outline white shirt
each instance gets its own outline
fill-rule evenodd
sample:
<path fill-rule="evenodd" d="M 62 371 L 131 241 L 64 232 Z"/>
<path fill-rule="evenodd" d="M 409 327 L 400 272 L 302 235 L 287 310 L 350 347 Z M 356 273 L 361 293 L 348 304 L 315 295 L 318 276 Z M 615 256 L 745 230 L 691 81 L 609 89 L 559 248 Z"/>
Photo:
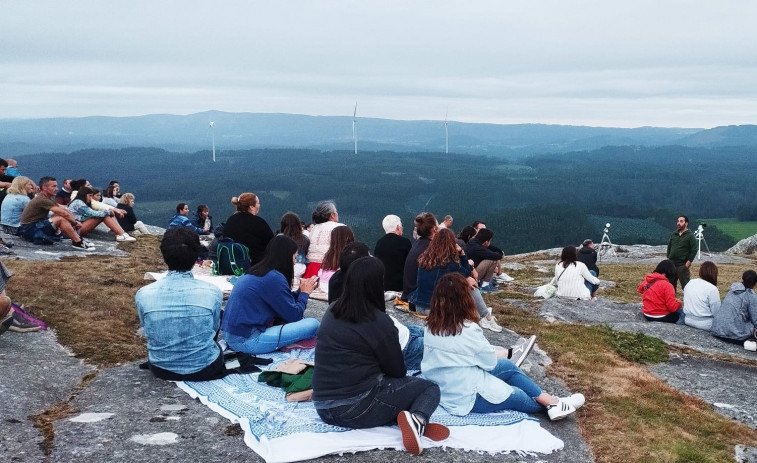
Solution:
<path fill-rule="evenodd" d="M 712 323 L 714 313 L 720 309 L 721 303 L 719 292 L 717 287 L 705 280 L 697 278 L 689 281 L 684 288 L 683 305 L 683 311 L 685 314 L 684 324 L 700 329 L 710 330 Z"/>
<path fill-rule="evenodd" d="M 590 290 L 585 285 L 584 280 L 596 285 L 600 283 L 599 279 L 590 274 L 586 265 L 581 262 L 576 262 L 575 264 L 571 264 L 565 269 L 560 262 L 555 265 L 555 276 L 552 282 L 557 288 L 556 296 L 562 297 L 587 300 L 591 298 Z"/>

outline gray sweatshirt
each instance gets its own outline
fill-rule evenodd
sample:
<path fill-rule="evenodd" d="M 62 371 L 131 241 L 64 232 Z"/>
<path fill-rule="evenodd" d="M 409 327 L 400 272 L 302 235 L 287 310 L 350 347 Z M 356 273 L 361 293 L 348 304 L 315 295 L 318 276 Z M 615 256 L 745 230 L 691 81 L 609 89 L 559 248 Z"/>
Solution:
<path fill-rule="evenodd" d="M 752 289 L 748 289 L 740 282 L 733 284 L 723 300 L 720 309 L 714 312 L 711 333 L 714 335 L 726 338 L 743 341 L 752 338 L 757 327 L 757 296 Z"/>

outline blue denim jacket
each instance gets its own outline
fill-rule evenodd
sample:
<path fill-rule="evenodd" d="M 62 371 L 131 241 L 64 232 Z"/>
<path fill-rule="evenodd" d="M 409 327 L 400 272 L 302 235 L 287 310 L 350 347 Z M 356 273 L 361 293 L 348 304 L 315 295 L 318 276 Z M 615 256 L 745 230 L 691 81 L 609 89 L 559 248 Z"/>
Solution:
<path fill-rule="evenodd" d="M 214 340 L 216 332 L 220 325 L 220 312 L 222 300 L 222 291 L 210 283 L 194 279 L 191 272 L 169 271 L 166 277 L 142 288 L 136 293 L 135 300 L 139 317 L 147 338 L 148 357 L 151 364 L 166 370 L 180 374 L 196 373 L 211 364 L 220 355 L 220 349 Z"/>

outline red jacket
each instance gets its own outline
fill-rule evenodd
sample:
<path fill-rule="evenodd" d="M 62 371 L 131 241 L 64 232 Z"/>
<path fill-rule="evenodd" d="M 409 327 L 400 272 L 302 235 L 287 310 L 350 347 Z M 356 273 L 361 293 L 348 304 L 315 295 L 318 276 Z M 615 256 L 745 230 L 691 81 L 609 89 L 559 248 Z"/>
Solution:
<path fill-rule="evenodd" d="M 639 286 L 637 291 L 642 294 L 643 308 L 643 313 L 653 317 L 661 317 L 676 311 L 681 308 L 683 302 L 676 300 L 675 289 L 663 274 L 657 273 L 653 273 L 646 276 L 644 280 Z M 645 290 L 644 288 L 653 281 L 654 283 Z"/>

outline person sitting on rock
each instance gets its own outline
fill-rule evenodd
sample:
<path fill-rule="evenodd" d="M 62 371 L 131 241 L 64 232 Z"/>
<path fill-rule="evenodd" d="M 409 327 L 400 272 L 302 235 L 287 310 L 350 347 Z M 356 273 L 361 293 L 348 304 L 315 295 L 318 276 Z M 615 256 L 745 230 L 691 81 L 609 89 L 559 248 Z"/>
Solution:
<path fill-rule="evenodd" d="M 160 251 L 169 270 L 165 278 L 145 286 L 138 291 L 135 297 L 136 308 L 147 339 L 149 368 L 157 378 L 174 381 L 203 381 L 221 378 L 227 375 L 221 348 L 214 340 L 220 325 L 221 304 L 223 299 L 222 291 L 214 285 L 194 278 L 191 270 L 195 264 L 201 248 L 198 235 L 186 227 L 166 230 L 160 245 Z"/>
<path fill-rule="evenodd" d="M 125 211 L 116 208 L 93 198 L 90 203 L 91 208 L 97 211 L 111 211 L 114 217 L 122 217 L 125 215 Z M 87 179 L 82 178 L 70 182 L 72 192 L 71 192 L 69 204 L 76 198 L 79 189 L 85 186 L 94 190 L 94 188 Z"/>
<path fill-rule="evenodd" d="M 299 217 L 293 212 L 287 212 L 280 218 L 280 225 L 278 233 L 292 238 L 298 246 L 297 256 L 295 260 L 294 271 L 294 276 L 298 278 L 304 274 L 308 263 L 307 255 L 310 244 L 309 237 L 303 231 L 302 223 Z"/>
<path fill-rule="evenodd" d="M 131 193 L 124 193 L 120 199 L 117 208 L 126 212 L 126 215 L 122 218 L 117 218 L 119 225 L 127 232 L 132 232 L 136 234 L 151 234 L 143 222 L 138 220 L 134 212 L 135 196 Z"/>
<path fill-rule="evenodd" d="M 392 291 L 401 292 L 403 288 L 402 278 L 405 262 L 412 246 L 412 244 L 409 239 L 402 236 L 403 229 L 400 217 L 393 215 L 387 215 L 382 222 L 382 226 L 386 234 L 377 240 L 374 250 L 374 256 L 381 260 L 385 267 L 385 272 L 384 291 Z"/>
<path fill-rule="evenodd" d="M 100 201 L 108 205 L 116 208 L 118 204 L 118 200 L 117 196 L 118 192 L 116 185 L 108 185 L 102 193 L 102 198 Z"/>
<path fill-rule="evenodd" d="M 7 194 L 0 207 L 0 223 L 3 227 L 4 232 L 10 234 L 17 235 L 21 216 L 25 207 L 31 200 L 29 194 L 33 193 L 35 189 L 34 181 L 24 176 L 19 176 L 14 179 L 7 191 Z"/>
<path fill-rule="evenodd" d="M 587 300 L 591 298 L 590 290 L 585 284 L 587 281 L 594 285 L 599 285 L 599 279 L 592 275 L 585 264 L 579 261 L 576 247 L 571 245 L 563 248 L 561 255 L 560 262 L 556 264 L 552 282 L 557 288 L 556 295 L 560 297 Z"/>
<path fill-rule="evenodd" d="M 714 313 L 720 310 L 721 304 L 719 292 L 717 287 L 718 269 L 716 265 L 710 261 L 704 261 L 699 268 L 699 278 L 693 279 L 684 287 L 683 293 L 683 311 L 682 315 L 684 324 L 700 329 L 710 331 Z"/>
<path fill-rule="evenodd" d="M 116 236 L 116 241 L 130 242 L 137 240 L 123 230 L 114 217 L 115 213 L 112 211 L 97 211 L 91 208 L 92 197 L 94 193 L 93 189 L 85 186 L 80 188 L 77 193 L 76 198 L 69 204 L 68 209 L 81 224 L 81 226 L 78 230 L 80 236 L 86 235 L 101 223 L 104 223 Z"/>
<path fill-rule="evenodd" d="M 330 279 L 339 269 L 340 258 L 342 251 L 347 244 L 355 241 L 354 235 L 351 229 L 346 226 L 338 226 L 331 231 L 330 243 L 329 248 L 324 256 L 321 267 L 318 272 L 319 282 L 323 290 L 328 291 L 328 283 Z"/>
<path fill-rule="evenodd" d="M 57 190 L 54 200 L 58 205 L 66 206 L 70 203 L 72 191 L 71 186 L 71 179 L 64 179 L 62 187 L 58 192 Z"/>
<path fill-rule="evenodd" d="M 672 260 L 666 259 L 659 263 L 652 274 L 648 274 L 636 290 L 642 295 L 642 311 L 644 318 L 650 321 L 658 322 L 677 323 L 680 316 L 681 310 L 682 302 L 675 298 L 675 289 L 670 280 L 676 276 L 676 266 Z"/>
<path fill-rule="evenodd" d="M 213 231 L 212 218 L 209 213 L 209 207 L 203 203 L 198 206 L 192 221 L 193 225 L 201 229 L 211 235 Z"/>
<path fill-rule="evenodd" d="M 590 238 L 583 241 L 581 248 L 578 249 L 578 260 L 584 263 L 589 271 L 594 277 L 598 277 L 599 273 L 599 270 L 597 265 L 598 255 L 593 242 Z M 599 288 L 599 284 L 593 284 L 585 279 L 585 285 L 590 291 L 592 298 L 596 297 L 596 294 Z"/>
<path fill-rule="evenodd" d="M 189 206 L 185 203 L 179 203 L 176 207 L 176 213 L 169 222 L 168 228 L 171 229 L 183 227 L 190 229 L 199 235 L 206 235 L 209 233 L 203 229 L 198 227 L 192 223 L 188 217 L 189 211 Z"/>
<path fill-rule="evenodd" d="M 757 281 L 757 273 L 753 270 L 748 270 L 743 273 L 741 282 L 733 283 L 730 289 L 724 298 L 718 311 L 714 312 L 711 330 L 712 334 L 718 338 L 727 342 L 738 344 L 742 344 L 746 341 L 754 341 L 757 336 L 757 296 L 753 290 Z"/>
<path fill-rule="evenodd" d="M 40 192 L 25 206 L 20 219 L 19 236 L 26 240 L 39 244 L 52 244 L 55 239 L 59 239 L 59 231 L 72 240 L 72 246 L 76 249 L 90 251 L 96 249 L 89 243 L 84 241 L 76 231 L 81 225 L 74 215 L 65 207 L 55 203 L 53 199 L 58 190 L 57 181 L 52 177 L 41 177 L 39 184 Z"/>
<path fill-rule="evenodd" d="M 222 325 L 225 340 L 231 349 L 250 354 L 270 353 L 282 348 L 314 337 L 319 325 L 318 319 L 303 317 L 309 296 L 317 284 L 317 278 L 301 279 L 298 291 L 291 292 L 297 244 L 290 238 L 283 235 L 276 235 L 268 244 L 261 261 L 249 268 L 236 282 L 226 305 Z"/>
<path fill-rule="evenodd" d="M 324 422 L 333 425 L 359 429 L 398 424 L 402 435 L 403 444 L 408 452 L 417 455 L 423 451 L 421 435 L 436 440 L 447 438 L 449 432 L 444 426 L 430 423 L 431 416 L 438 406 L 440 394 L 439 387 L 430 381 L 414 376 L 408 376 L 397 329 L 385 310 L 383 286 L 383 263 L 374 257 L 363 257 L 352 263 L 347 271 L 341 296 L 324 314 L 315 349 L 315 367 L 313 375 L 313 403 L 318 414 Z"/>
<path fill-rule="evenodd" d="M 462 416 L 472 413 L 489 413 L 507 410 L 513 410 L 528 413 L 546 412 L 551 421 L 563 419 L 573 413 L 584 404 L 585 398 L 581 393 L 562 398 L 546 393 L 511 361 L 507 359 L 507 350 L 493 346 L 487 341 L 479 324 L 479 315 L 470 292 L 470 286 L 464 275 L 454 272 L 442 276 L 434 292 L 424 334 L 424 350 L 421 368 L 424 377 L 439 385 L 441 392 L 440 405 L 452 415 Z"/>
<path fill-rule="evenodd" d="M 500 261 L 504 257 L 504 253 L 500 249 L 493 250 L 490 245 L 494 235 L 492 231 L 486 228 L 480 228 L 474 237 L 470 239 L 465 247 L 465 253 L 474 263 L 474 267 L 478 275 L 479 281 L 479 286 L 482 292 L 489 292 L 496 289 L 496 284 L 494 280 L 495 275 L 498 275 L 501 271 Z"/>

